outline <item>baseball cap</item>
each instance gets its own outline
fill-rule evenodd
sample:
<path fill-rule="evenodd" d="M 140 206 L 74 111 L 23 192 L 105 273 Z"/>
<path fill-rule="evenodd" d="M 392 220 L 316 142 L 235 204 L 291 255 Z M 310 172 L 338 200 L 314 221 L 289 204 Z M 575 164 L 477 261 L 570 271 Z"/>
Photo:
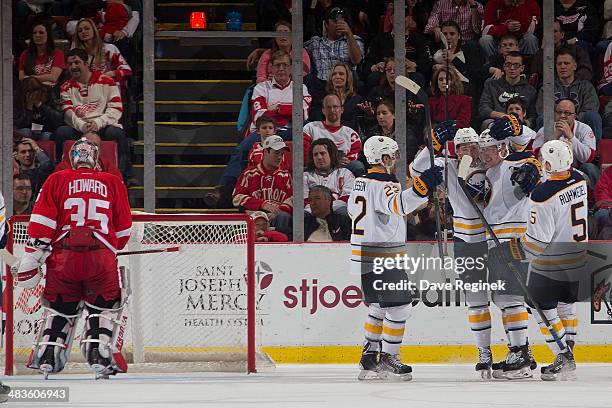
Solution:
<path fill-rule="evenodd" d="M 339 17 L 346 17 L 346 12 L 340 7 L 332 7 L 332 8 L 328 10 L 326 19 L 328 20 L 330 19 L 335 20 Z"/>
<path fill-rule="evenodd" d="M 284 148 L 288 148 L 287 146 L 281 137 L 277 135 L 271 135 L 266 138 L 262 145 L 263 149 L 271 148 L 274 150 L 280 150 Z"/>
<path fill-rule="evenodd" d="M 266 220 L 267 221 L 269 221 L 269 219 L 266 213 L 262 211 L 255 211 L 250 213 L 251 218 L 255 221 L 260 218 L 262 218 Z"/>

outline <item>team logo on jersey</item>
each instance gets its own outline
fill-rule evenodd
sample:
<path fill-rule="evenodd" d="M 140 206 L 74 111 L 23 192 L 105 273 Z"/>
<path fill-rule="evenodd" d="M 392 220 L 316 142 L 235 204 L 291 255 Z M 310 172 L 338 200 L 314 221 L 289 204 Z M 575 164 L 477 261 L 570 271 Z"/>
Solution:
<path fill-rule="evenodd" d="M 604 251 L 598 250 L 597 255 L 598 261 L 603 261 L 603 263 L 598 263 L 596 269 L 591 275 L 590 295 L 591 305 L 591 324 L 612 324 L 612 265 L 609 264 L 608 257 Z M 607 248 L 610 243 L 600 243 Z M 591 253 L 596 251 L 591 246 Z"/>
<path fill-rule="evenodd" d="M 603 280 L 596 285 L 593 298 L 592 308 L 594 312 L 598 313 L 602 311 L 602 305 L 604 305 L 606 310 L 607 318 L 612 321 L 612 307 L 611 305 L 612 291 L 610 291 L 611 283 Z"/>
<path fill-rule="evenodd" d="M 490 181 L 486 176 L 486 171 L 483 169 L 477 169 L 470 172 L 466 179 L 466 183 L 468 187 L 470 193 L 473 198 L 477 203 L 481 203 L 485 208 L 488 204 L 491 196 L 492 189 L 491 187 L 492 185 Z"/>

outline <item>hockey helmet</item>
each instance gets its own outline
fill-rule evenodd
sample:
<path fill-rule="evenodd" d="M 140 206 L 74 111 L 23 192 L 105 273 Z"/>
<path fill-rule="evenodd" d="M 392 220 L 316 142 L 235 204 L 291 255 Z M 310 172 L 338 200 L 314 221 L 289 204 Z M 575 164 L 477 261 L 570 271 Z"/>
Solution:
<path fill-rule="evenodd" d="M 368 163 L 372 165 L 382 164 L 383 163 L 382 159 L 385 154 L 396 160 L 399 158 L 399 149 L 396 141 L 386 136 L 372 136 L 365 141 L 363 151 Z"/>
<path fill-rule="evenodd" d="M 99 155 L 99 150 L 97 146 L 85 138 L 83 137 L 75 142 L 71 148 L 69 153 L 70 163 L 73 169 L 84 167 L 94 169 L 98 161 Z"/>
<path fill-rule="evenodd" d="M 491 136 L 489 129 L 485 129 L 479 136 L 478 144 L 481 149 L 487 147 L 496 146 L 498 151 L 499 156 L 503 159 L 508 155 L 509 151 L 507 143 L 505 140 L 498 140 Z M 506 148 L 505 150 L 503 149 L 504 145 Z"/>
<path fill-rule="evenodd" d="M 573 162 L 573 155 L 570 146 L 566 143 L 560 140 L 551 140 L 543 144 L 540 152 L 544 169 L 550 172 L 560 172 L 569 170 Z M 546 163 L 549 163 L 551 169 L 546 169 Z"/>
<path fill-rule="evenodd" d="M 473 128 L 468 127 L 464 128 L 458 129 L 454 137 L 454 142 L 455 146 L 466 143 L 479 143 L 479 136 Z"/>

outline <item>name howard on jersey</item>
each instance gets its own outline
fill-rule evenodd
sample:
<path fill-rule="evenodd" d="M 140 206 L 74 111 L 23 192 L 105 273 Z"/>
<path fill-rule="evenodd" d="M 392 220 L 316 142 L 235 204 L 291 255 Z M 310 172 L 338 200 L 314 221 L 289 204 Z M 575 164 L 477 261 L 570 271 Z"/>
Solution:
<path fill-rule="evenodd" d="M 583 184 L 562 193 L 558 197 L 561 205 L 570 204 L 575 200 L 579 198 L 587 195 L 586 186 Z"/>
<path fill-rule="evenodd" d="M 77 179 L 70 182 L 68 188 L 68 194 L 71 195 L 78 193 L 84 192 L 88 192 L 98 194 L 104 197 L 108 197 L 107 187 L 105 184 L 97 180 L 91 179 Z"/>

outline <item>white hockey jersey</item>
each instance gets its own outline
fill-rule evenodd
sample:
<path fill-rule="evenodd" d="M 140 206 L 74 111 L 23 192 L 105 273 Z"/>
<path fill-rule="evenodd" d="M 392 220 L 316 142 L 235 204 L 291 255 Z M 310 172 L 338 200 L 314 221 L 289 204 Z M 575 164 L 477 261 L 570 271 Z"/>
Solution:
<path fill-rule="evenodd" d="M 310 211 L 310 207 L 308 197 L 310 188 L 317 185 L 321 185 L 329 188 L 332 192 L 333 201 L 332 206 L 334 211 L 346 206 L 350 194 L 353 189 L 355 178 L 352 172 L 344 167 L 335 169 L 327 175 L 318 174 L 314 171 L 306 171 L 303 173 L 304 177 L 303 190 L 305 206 L 305 210 Z"/>
<path fill-rule="evenodd" d="M 2 194 L 0 191 L 0 242 L 1 244 L 4 240 L 6 232 L 7 234 L 6 221 L 6 212 L 4 199 Z M 0 246 L 1 249 L 3 247 L 1 246 Z"/>
<path fill-rule="evenodd" d="M 458 182 L 458 167 L 457 159 L 448 159 L 448 170 L 443 172 L 444 177 L 448 177 L 448 199 L 453 209 L 453 220 L 454 236 L 466 242 L 481 242 L 485 240 L 485 230 L 483 224 L 462 190 Z M 419 175 L 424 171 L 430 167 L 430 158 L 428 148 L 424 148 L 418 153 L 413 162 L 412 166 L 412 170 L 415 175 Z M 445 167 L 445 162 L 443 158 L 436 157 L 434 161 L 436 166 Z M 482 204 L 479 203 L 479 209 L 483 209 Z"/>
<path fill-rule="evenodd" d="M 488 204 L 484 209 L 483 213 L 487 221 L 500 241 L 506 241 L 514 237 L 519 237 L 526 232 L 528 213 L 529 199 L 522 191 L 518 185 L 512 185 L 511 176 L 514 168 L 519 168 L 529 159 L 534 157 L 531 152 L 518 152 L 509 155 L 504 161 L 486 171 L 486 175 L 491 185 L 491 195 Z M 486 231 L 488 244 L 489 248 L 494 246 L 494 240 Z"/>
<path fill-rule="evenodd" d="M 400 185 L 395 176 L 376 170 L 370 169 L 366 175 L 356 178 L 353 189 L 349 197 L 347 209 L 352 221 L 351 248 L 351 273 L 356 274 L 368 272 L 371 268 L 365 264 L 372 264 L 374 258 L 382 256 L 392 256 L 405 253 L 406 230 L 406 223 L 404 216 L 412 212 L 429 199 L 417 195 L 412 188 L 402 191 Z"/>
<path fill-rule="evenodd" d="M 540 185 L 531 193 L 529 203 L 529 219 L 526 232 L 521 238 L 521 243 L 527 259 L 531 261 L 530 270 L 553 278 L 557 277 L 561 280 L 565 280 L 574 271 L 579 274 L 586 262 L 586 252 L 576 243 L 588 241 L 588 205 L 586 180 L 576 171 L 570 171 L 566 177 L 552 177 Z"/>

